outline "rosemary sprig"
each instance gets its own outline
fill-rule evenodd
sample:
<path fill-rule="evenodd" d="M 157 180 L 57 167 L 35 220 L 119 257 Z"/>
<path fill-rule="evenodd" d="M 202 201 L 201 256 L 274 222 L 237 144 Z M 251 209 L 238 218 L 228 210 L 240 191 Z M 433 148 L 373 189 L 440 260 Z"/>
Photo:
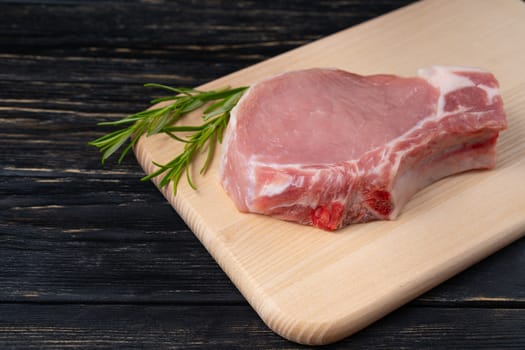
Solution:
<path fill-rule="evenodd" d="M 146 181 L 164 174 L 160 183 L 161 188 L 172 181 L 175 194 L 182 174 L 186 173 L 187 181 L 192 188 L 196 188 L 191 178 L 190 169 L 191 163 L 197 154 L 207 149 L 207 156 L 199 173 L 204 174 L 210 165 L 217 142 L 221 142 L 223 132 L 229 120 L 231 111 L 248 87 L 231 88 L 227 87 L 219 90 L 203 91 L 190 88 L 175 88 L 158 84 L 146 84 L 145 87 L 157 87 L 168 91 L 173 94 L 152 100 L 151 104 L 165 103 L 162 107 L 154 107 L 112 122 L 102 122 L 97 125 L 123 127 L 94 140 L 88 143 L 99 149 L 102 153 L 102 163 L 122 147 L 129 142 L 123 149 L 118 160 L 119 165 L 126 155 L 142 135 L 149 136 L 160 133 L 165 133 L 175 140 L 186 143 L 183 151 L 171 161 L 165 164 L 153 163 L 160 168 L 140 180 Z M 203 124 L 195 126 L 188 126 L 174 125 L 180 118 L 206 104 L 210 104 L 202 113 Z M 184 132 L 184 136 L 179 135 Z"/>

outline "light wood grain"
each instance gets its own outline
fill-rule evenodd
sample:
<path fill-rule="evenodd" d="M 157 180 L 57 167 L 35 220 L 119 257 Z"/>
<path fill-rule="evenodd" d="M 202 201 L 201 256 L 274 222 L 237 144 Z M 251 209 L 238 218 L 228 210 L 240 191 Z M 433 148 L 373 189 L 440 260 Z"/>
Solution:
<path fill-rule="evenodd" d="M 451 1 L 427 0 L 325 38 L 207 84 L 204 88 L 245 85 L 280 72 L 309 67 L 336 67 L 362 74 L 387 73 L 413 76 L 417 68 L 437 64 L 479 66 L 492 71 L 499 80 L 510 127 L 502 133 L 498 146 L 499 159 L 496 170 L 471 172 L 447 178 L 421 191 L 410 201 L 396 221 L 354 225 L 333 233 L 257 215 L 238 213 L 217 181 L 216 159 L 211 170 L 205 177 L 196 177 L 197 192 L 181 182 L 177 196 L 173 195 L 171 187 L 163 188 L 162 192 L 269 327 L 282 336 L 300 343 L 323 344 L 336 341 L 357 331 L 448 278 L 520 237 L 525 233 L 525 137 L 525 83 L 522 72 L 525 59 L 525 5 L 518 0 L 494 1 L 461 0 Z M 155 170 L 152 161 L 165 162 L 177 154 L 181 147 L 164 135 L 140 139 L 134 152 L 147 174 Z M 185 121 L 197 123 L 195 114 Z"/>

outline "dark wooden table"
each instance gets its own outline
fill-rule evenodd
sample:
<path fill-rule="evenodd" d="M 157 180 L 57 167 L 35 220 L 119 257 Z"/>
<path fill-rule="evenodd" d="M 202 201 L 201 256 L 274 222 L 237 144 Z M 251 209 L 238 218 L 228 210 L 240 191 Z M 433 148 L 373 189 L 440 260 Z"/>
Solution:
<path fill-rule="evenodd" d="M 141 85 L 150 82 L 193 87 L 402 6 L 411 1 L 232 1 L 0 1 L 0 349 L 67 348 L 224 348 L 302 348 L 271 333 L 153 185 L 137 180 L 144 174 L 131 156 L 120 167 L 111 161 L 102 168 L 98 152 L 86 143 L 108 131 L 94 125 L 98 122 L 116 119 L 145 108 L 153 93 Z M 337 344 L 333 348 L 525 348 L 525 239 L 520 240 L 357 334 Z"/>

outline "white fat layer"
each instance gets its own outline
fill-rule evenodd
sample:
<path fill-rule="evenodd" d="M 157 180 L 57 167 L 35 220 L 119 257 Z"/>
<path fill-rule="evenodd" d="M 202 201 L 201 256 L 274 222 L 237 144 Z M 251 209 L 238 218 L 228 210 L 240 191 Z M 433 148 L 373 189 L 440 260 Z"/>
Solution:
<path fill-rule="evenodd" d="M 288 190 L 289 187 L 301 187 L 305 181 L 303 176 L 296 177 L 292 176 L 288 176 L 287 181 L 283 181 L 278 183 L 270 183 L 263 186 L 259 193 L 260 196 L 273 196 L 278 195 Z"/>
<path fill-rule="evenodd" d="M 429 83 L 440 91 L 440 95 L 437 106 L 437 116 L 444 114 L 445 100 L 445 96 L 449 93 L 456 90 L 467 87 L 474 86 L 474 83 L 466 77 L 460 76 L 453 74 L 453 71 L 458 70 L 459 68 L 440 66 L 434 66 L 432 67 L 419 69 L 417 73 Z"/>
<path fill-rule="evenodd" d="M 431 66 L 433 67 L 422 68 L 417 71 L 418 76 L 424 79 L 433 86 L 440 90 L 440 96 L 438 101 L 437 112 L 438 117 L 442 116 L 444 113 L 445 96 L 449 93 L 462 88 L 476 86 L 476 84 L 467 77 L 455 74 L 455 72 L 471 72 L 488 73 L 487 71 L 479 68 L 455 66 Z M 489 101 L 493 102 L 494 97 L 499 96 L 499 89 L 483 85 L 478 85 L 477 87 L 485 91 L 486 94 Z"/>
<path fill-rule="evenodd" d="M 466 87 L 473 86 L 476 85 L 467 77 L 454 74 L 455 71 L 466 71 L 468 70 L 458 67 L 432 66 L 434 67 L 423 68 L 418 70 L 418 76 L 427 80 L 430 84 L 439 89 L 442 95 L 446 95 L 450 92 Z M 468 71 L 476 71 L 483 72 L 485 71 L 469 69 Z"/>
<path fill-rule="evenodd" d="M 493 88 L 486 86 L 480 86 L 478 87 L 482 89 L 486 92 L 488 98 L 492 103 L 495 97 L 500 95 L 500 92 L 498 88 Z"/>

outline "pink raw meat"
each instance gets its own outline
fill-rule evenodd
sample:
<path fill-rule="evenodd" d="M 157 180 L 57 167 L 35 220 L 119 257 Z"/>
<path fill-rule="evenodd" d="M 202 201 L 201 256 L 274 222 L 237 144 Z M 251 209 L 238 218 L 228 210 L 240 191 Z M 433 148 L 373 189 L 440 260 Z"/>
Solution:
<path fill-rule="evenodd" d="M 418 70 L 418 77 L 406 78 L 390 75 L 362 76 L 335 69 L 313 69 L 284 73 L 253 85 L 245 94 L 234 109 L 224 137 L 219 173 L 223 187 L 240 211 L 258 213 L 331 230 L 350 224 L 380 219 L 394 219 L 413 194 L 422 188 L 446 176 L 472 169 L 493 168 L 495 164 L 495 146 L 498 135 L 507 125 L 497 81 L 491 73 L 475 68 L 437 66 Z"/>

